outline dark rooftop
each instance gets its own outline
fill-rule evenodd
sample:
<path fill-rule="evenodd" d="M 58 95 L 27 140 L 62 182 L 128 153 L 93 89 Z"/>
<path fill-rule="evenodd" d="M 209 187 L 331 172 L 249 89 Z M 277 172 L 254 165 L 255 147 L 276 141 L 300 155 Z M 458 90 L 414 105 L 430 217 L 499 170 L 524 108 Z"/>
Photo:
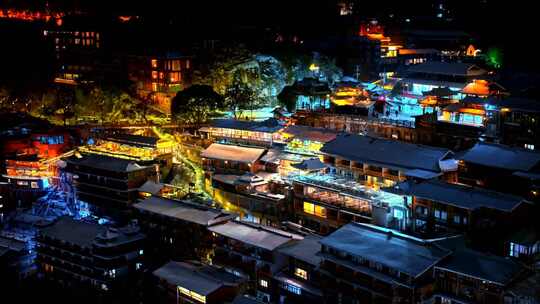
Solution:
<path fill-rule="evenodd" d="M 135 161 L 121 158 L 90 153 L 86 154 L 81 154 L 81 157 L 74 155 L 66 159 L 67 163 L 75 165 L 80 165 L 92 168 L 100 169 L 108 171 L 121 172 L 125 172 L 134 171 L 145 168 L 145 167 L 138 165 Z"/>
<path fill-rule="evenodd" d="M 139 203 L 133 205 L 133 207 L 141 211 L 144 211 L 172 218 L 205 226 L 209 226 L 218 223 L 233 219 L 234 215 L 222 212 L 221 211 L 204 206 L 196 205 L 195 203 L 179 201 L 175 200 L 152 196 Z"/>
<path fill-rule="evenodd" d="M 501 285 L 506 285 L 520 273 L 523 269 L 518 263 L 506 258 L 490 255 L 467 249 L 460 249 L 452 254 L 449 258 L 437 265 L 435 268 L 442 269 L 472 277 L 481 280 L 489 281 Z"/>
<path fill-rule="evenodd" d="M 316 235 L 306 235 L 304 239 L 282 247 L 283 248 L 278 249 L 279 252 L 315 266 L 319 266 L 321 259 L 319 255 L 317 255 L 320 251 L 321 247 L 320 243 L 321 237 Z"/>
<path fill-rule="evenodd" d="M 106 140 L 128 145 L 143 147 L 156 147 L 159 138 L 146 136 L 126 134 L 115 134 L 106 137 Z"/>
<path fill-rule="evenodd" d="M 211 122 L 211 127 L 220 128 L 230 129 L 251 131 L 271 133 L 277 132 L 283 128 L 279 121 L 273 118 L 268 119 L 263 121 L 253 121 L 229 119 L 216 119 Z"/>
<path fill-rule="evenodd" d="M 521 197 L 468 186 L 448 183 L 438 180 L 427 180 L 422 182 L 408 181 L 400 183 L 394 187 L 385 189 L 385 191 L 397 194 L 413 195 L 413 196 L 438 202 L 449 204 L 458 207 L 472 210 L 480 208 L 487 208 L 510 212 L 525 200 Z"/>
<path fill-rule="evenodd" d="M 263 248 L 271 251 L 283 245 L 295 240 L 302 240 L 301 236 L 266 226 L 238 221 L 231 221 L 221 224 L 212 226 L 207 229 L 211 231 L 226 237 L 232 239 L 257 247 Z"/>
<path fill-rule="evenodd" d="M 107 231 L 107 227 L 96 224 L 89 223 L 81 221 L 77 221 L 67 216 L 63 216 L 50 226 L 46 227 L 41 230 L 41 235 L 55 239 L 62 240 L 66 242 L 78 245 L 82 247 L 91 247 L 94 240 L 99 234 Z"/>
<path fill-rule="evenodd" d="M 473 147 L 463 153 L 457 158 L 466 162 L 485 166 L 499 168 L 514 171 L 521 171 L 526 172 L 531 170 L 537 166 L 540 162 L 540 153 L 522 148 L 512 147 L 498 144 L 479 142 Z"/>
<path fill-rule="evenodd" d="M 193 291 L 203 296 L 208 296 L 218 289 L 229 286 L 236 286 L 241 283 L 241 279 L 219 268 L 209 265 L 202 264 L 198 265 L 184 262 L 177 262 L 171 261 L 153 272 L 154 275 L 165 280 L 170 284 L 188 289 L 188 290 Z"/>
<path fill-rule="evenodd" d="M 419 276 L 447 256 L 451 252 L 436 245 L 432 242 L 426 241 L 402 234 L 388 229 L 366 224 L 355 223 L 351 223 L 344 226 L 320 241 L 322 245 L 328 246 L 347 253 L 351 255 L 361 257 L 371 261 L 380 263 L 383 265 L 415 277 Z"/>
<path fill-rule="evenodd" d="M 287 127 L 283 131 L 283 133 L 291 134 L 294 138 L 304 140 L 308 140 L 322 142 L 324 143 L 335 139 L 338 134 L 338 132 L 329 129 L 309 127 L 309 126 L 292 125 Z"/>
<path fill-rule="evenodd" d="M 429 171 L 438 172 L 442 171 L 438 162 L 451 153 L 451 150 L 413 144 L 392 140 L 359 135 L 347 134 L 339 135 L 336 139 L 325 144 L 321 150 L 322 153 L 328 154 L 359 162 L 399 169 L 421 169 Z"/>
<path fill-rule="evenodd" d="M 464 76 L 479 76 L 483 75 L 487 72 L 480 68 L 475 65 L 467 63 L 453 62 L 444 62 L 431 61 L 411 66 L 407 71 L 409 73 L 416 73 L 437 74 L 441 75 Z"/>

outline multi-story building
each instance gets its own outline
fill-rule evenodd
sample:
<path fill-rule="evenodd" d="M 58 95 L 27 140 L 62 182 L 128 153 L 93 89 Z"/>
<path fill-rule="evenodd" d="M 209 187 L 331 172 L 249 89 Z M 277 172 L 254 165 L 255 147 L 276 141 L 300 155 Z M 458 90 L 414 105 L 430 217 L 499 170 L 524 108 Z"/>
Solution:
<path fill-rule="evenodd" d="M 411 144 L 398 141 L 360 135 L 344 134 L 329 142 L 321 150 L 325 163 L 335 168 L 335 172 L 339 175 L 363 182 L 363 183 L 376 189 L 382 186 L 391 186 L 398 182 L 411 178 L 429 179 L 435 177 L 447 180 L 456 180 L 457 163 L 453 158 L 453 153 L 447 149 Z"/>
<path fill-rule="evenodd" d="M 171 140 L 149 136 L 145 136 L 128 134 L 112 134 L 98 138 L 94 144 L 78 148 L 85 152 L 127 159 L 136 161 L 140 165 L 147 166 L 156 164 L 158 166 L 160 174 L 160 179 L 166 177 L 172 167 L 172 161 L 174 146 L 174 142 Z"/>
<path fill-rule="evenodd" d="M 321 289 L 321 279 L 319 271 L 321 260 L 319 254 L 321 247 L 320 243 L 321 237 L 314 235 L 306 235 L 304 239 L 278 249 L 279 252 L 287 257 L 287 266 L 280 272 L 272 276 L 275 282 L 273 292 L 277 296 L 273 297 L 283 299 L 285 303 L 320 303 L 324 301 L 324 296 Z"/>
<path fill-rule="evenodd" d="M 321 240 L 322 248 L 320 255 L 323 261 L 320 269 L 325 297 L 341 303 L 417 303 L 430 298 L 433 294 L 433 282 L 432 277 L 433 267 L 451 254 L 451 251 L 439 246 L 434 242 L 418 239 L 383 228 L 364 224 L 352 223 L 345 226 Z"/>
<path fill-rule="evenodd" d="M 224 267 L 236 275 L 249 278 L 251 287 L 257 290 L 257 294 L 260 299 L 264 298 L 268 301 L 274 301 L 271 295 L 272 285 L 272 277 L 282 269 L 286 265 L 287 259 L 277 249 L 283 246 L 301 240 L 302 236 L 265 226 L 235 221 L 230 221 L 225 223 L 212 226 L 208 228 L 215 236 L 215 245 L 214 256 L 212 259 L 212 264 L 219 265 Z"/>
<path fill-rule="evenodd" d="M 212 265 L 200 264 L 192 262 L 177 262 L 171 261 L 154 271 L 153 274 L 159 279 L 161 292 L 167 295 L 163 302 L 170 303 L 195 303 L 218 304 L 232 301 L 238 293 L 242 290 L 242 286 L 245 280 L 234 275 L 222 269 Z"/>
<path fill-rule="evenodd" d="M 128 70 L 129 78 L 136 83 L 137 94 L 144 99 L 154 102 L 162 109 L 168 112 L 170 111 L 171 101 L 178 91 L 185 89 L 190 83 L 190 78 L 192 70 L 192 57 L 175 52 L 166 52 L 161 54 L 138 56 L 133 56 L 128 63 Z"/>
<path fill-rule="evenodd" d="M 263 121 L 246 121 L 231 119 L 217 119 L 212 121 L 209 126 L 200 128 L 200 132 L 204 133 L 210 139 L 220 142 L 232 143 L 266 147 L 272 146 L 274 142 L 279 142 L 283 141 L 279 132 L 284 126 L 277 120 L 273 118 L 268 119 Z"/>
<path fill-rule="evenodd" d="M 124 207 L 137 201 L 139 195 L 138 190 L 148 179 L 156 181 L 158 171 L 156 165 L 146 166 L 141 166 L 137 162 L 132 160 L 90 153 L 84 154 L 77 154 L 65 159 L 66 166 L 63 170 L 71 175 L 71 177 L 75 182 L 76 191 L 80 199 L 106 207 Z"/>
<path fill-rule="evenodd" d="M 467 249 L 461 249 L 456 251 L 447 259 L 434 267 L 435 289 L 434 299 L 436 303 L 477 303 L 481 304 L 496 303 L 527 303 L 521 302 L 519 293 L 512 293 L 510 289 L 515 282 L 522 278 L 525 273 L 524 267 L 515 261 L 501 257 L 489 255 Z"/>
<path fill-rule="evenodd" d="M 232 174 L 255 173 L 262 169 L 263 167 L 259 160 L 266 150 L 261 148 L 247 147 L 228 145 L 215 143 L 211 145 L 201 153 L 203 168 L 207 171 L 216 174 L 222 173 L 227 174 Z"/>
<path fill-rule="evenodd" d="M 452 184 L 437 180 L 428 180 L 426 181 L 409 181 L 401 183 L 386 191 L 404 194 L 406 200 L 411 202 L 412 231 L 421 235 L 429 237 L 451 233 L 465 233 L 471 237 L 476 245 L 484 245 L 493 251 L 497 250 L 502 254 L 505 238 L 531 223 L 531 219 L 529 215 L 532 210 L 533 206 L 522 197 L 459 184 Z"/>
<path fill-rule="evenodd" d="M 169 260 L 182 260 L 195 259 L 208 260 L 208 256 L 212 249 L 212 238 L 211 233 L 207 230 L 210 226 L 226 222 L 233 219 L 235 215 L 227 213 L 189 201 L 180 201 L 152 196 L 132 206 L 139 212 L 137 217 L 144 232 L 148 237 L 149 248 L 146 255 L 152 264 L 160 265 Z"/>
<path fill-rule="evenodd" d="M 540 176 L 540 153 L 523 148 L 506 146 L 506 145 L 482 142 L 478 142 L 475 146 L 465 151 L 458 157 L 459 161 L 459 182 L 465 184 L 491 189 L 497 191 L 510 193 L 522 196 L 532 201 L 538 200 L 538 183 Z"/>
<path fill-rule="evenodd" d="M 37 251 L 38 255 L 37 260 L 40 273 L 46 278 L 67 286 L 91 286 L 104 292 L 116 290 L 122 290 L 121 287 L 132 286 L 138 277 L 137 273 L 142 272 L 145 236 L 140 233 L 137 226 L 130 225 L 119 228 L 106 227 L 98 224 L 78 221 L 68 217 L 61 217 L 47 227 L 42 228 L 37 238 L 38 246 Z"/>

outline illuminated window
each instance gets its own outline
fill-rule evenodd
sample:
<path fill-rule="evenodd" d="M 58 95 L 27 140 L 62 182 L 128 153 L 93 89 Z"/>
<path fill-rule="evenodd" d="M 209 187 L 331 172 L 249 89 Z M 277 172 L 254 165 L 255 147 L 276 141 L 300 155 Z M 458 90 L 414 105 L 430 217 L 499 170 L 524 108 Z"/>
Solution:
<path fill-rule="evenodd" d="M 304 202 L 303 207 L 304 212 L 308 214 L 314 215 L 319 217 L 326 218 L 326 208 L 321 206 L 316 205 L 308 202 Z"/>
<path fill-rule="evenodd" d="M 287 290 L 292 293 L 299 295 L 301 295 L 301 288 L 295 285 L 291 284 L 287 284 L 283 287 Z"/>
<path fill-rule="evenodd" d="M 190 67 L 190 60 L 186 60 L 186 69 L 189 69 Z"/>
<path fill-rule="evenodd" d="M 174 71 L 179 71 L 181 69 L 180 64 L 180 60 L 172 60 L 171 63 L 171 67 L 170 69 Z"/>
<path fill-rule="evenodd" d="M 165 73 L 161 72 L 159 74 L 159 79 L 163 79 L 164 78 L 164 74 Z"/>
<path fill-rule="evenodd" d="M 261 279 L 259 282 L 260 286 L 266 288 L 268 288 L 268 281 Z"/>
<path fill-rule="evenodd" d="M 158 77 L 158 72 L 156 71 L 152 71 L 152 79 L 157 79 Z"/>
<path fill-rule="evenodd" d="M 534 150 L 535 148 L 536 147 L 532 144 L 526 144 L 523 146 L 527 149 Z"/>
<path fill-rule="evenodd" d="M 178 288 L 181 294 L 182 294 L 190 298 L 200 302 L 202 303 L 206 303 L 206 297 L 199 294 L 193 291 L 190 291 L 190 290 L 179 286 Z"/>
<path fill-rule="evenodd" d="M 157 68 L 158 63 L 157 60 L 158 59 L 152 59 L 151 62 L 151 67 L 153 68 Z"/>
<path fill-rule="evenodd" d="M 152 91 L 157 92 L 158 90 L 158 88 L 157 83 L 153 82 L 155 83 L 152 83 Z"/>
<path fill-rule="evenodd" d="M 307 280 L 308 275 L 306 271 L 300 268 L 296 268 L 295 270 L 295 274 L 296 276 L 305 280 Z"/>

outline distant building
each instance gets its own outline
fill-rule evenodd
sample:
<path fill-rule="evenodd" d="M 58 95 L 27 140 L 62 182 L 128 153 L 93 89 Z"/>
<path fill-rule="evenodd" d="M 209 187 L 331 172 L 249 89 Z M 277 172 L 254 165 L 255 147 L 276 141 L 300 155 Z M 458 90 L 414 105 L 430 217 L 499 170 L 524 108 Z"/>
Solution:
<path fill-rule="evenodd" d="M 66 286 L 90 286 L 105 293 L 109 291 L 122 291 L 122 287 L 133 286 L 144 266 L 142 262 L 145 237 L 136 226 L 128 226 L 120 228 L 109 228 L 96 224 L 79 221 L 66 217 L 62 217 L 48 227 L 42 228 L 37 239 L 38 245 L 38 255 L 37 259 L 40 273 L 47 279 Z"/>
<path fill-rule="evenodd" d="M 232 301 L 240 290 L 246 281 L 220 268 L 210 265 L 187 262 L 177 262 L 171 261 L 154 271 L 153 275 L 159 279 L 160 285 L 168 295 L 168 302 L 173 303 L 198 303 L 217 304 Z"/>
<path fill-rule="evenodd" d="M 170 111 L 171 101 L 178 91 L 185 89 L 191 82 L 191 74 L 193 69 L 192 62 L 192 57 L 174 52 L 167 52 L 159 54 L 153 55 L 132 56 L 128 62 L 128 72 L 130 80 L 135 81 L 137 93 L 141 98 L 154 102 L 160 108 L 168 113 Z"/>
<path fill-rule="evenodd" d="M 262 167 L 259 161 L 261 157 L 266 151 L 265 149 L 258 148 L 229 145 L 214 143 L 202 152 L 201 155 L 204 171 L 210 171 L 216 174 L 220 173 L 239 174 L 250 172 L 251 173 L 257 173 Z"/>

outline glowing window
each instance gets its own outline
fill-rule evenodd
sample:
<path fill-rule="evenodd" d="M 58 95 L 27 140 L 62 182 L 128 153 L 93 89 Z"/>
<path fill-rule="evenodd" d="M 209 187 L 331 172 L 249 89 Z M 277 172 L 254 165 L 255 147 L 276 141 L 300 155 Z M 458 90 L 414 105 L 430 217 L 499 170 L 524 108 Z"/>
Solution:
<path fill-rule="evenodd" d="M 260 286 L 266 288 L 268 287 L 268 281 L 261 279 L 259 282 Z"/>
<path fill-rule="evenodd" d="M 152 91 L 157 92 L 158 90 L 158 88 L 157 83 L 153 82 L 155 83 L 152 83 Z"/>
<path fill-rule="evenodd" d="M 158 59 L 152 59 L 151 62 L 151 67 L 153 68 L 157 68 L 158 63 L 157 60 Z"/>
<path fill-rule="evenodd" d="M 157 79 L 158 77 L 158 72 L 156 71 L 152 71 L 152 79 Z"/>
<path fill-rule="evenodd" d="M 326 208 L 321 206 L 316 205 L 308 202 L 304 202 L 303 207 L 304 212 L 308 214 L 314 215 L 319 217 L 326 218 Z"/>
<path fill-rule="evenodd" d="M 308 275 L 306 270 L 304 270 L 300 268 L 296 268 L 295 271 L 295 276 L 296 276 L 305 280 L 307 280 Z"/>
<path fill-rule="evenodd" d="M 195 292 L 185 288 L 179 286 L 178 288 L 181 294 L 182 294 L 190 298 L 200 302 L 202 303 L 206 303 L 206 297 L 199 294 Z"/>

